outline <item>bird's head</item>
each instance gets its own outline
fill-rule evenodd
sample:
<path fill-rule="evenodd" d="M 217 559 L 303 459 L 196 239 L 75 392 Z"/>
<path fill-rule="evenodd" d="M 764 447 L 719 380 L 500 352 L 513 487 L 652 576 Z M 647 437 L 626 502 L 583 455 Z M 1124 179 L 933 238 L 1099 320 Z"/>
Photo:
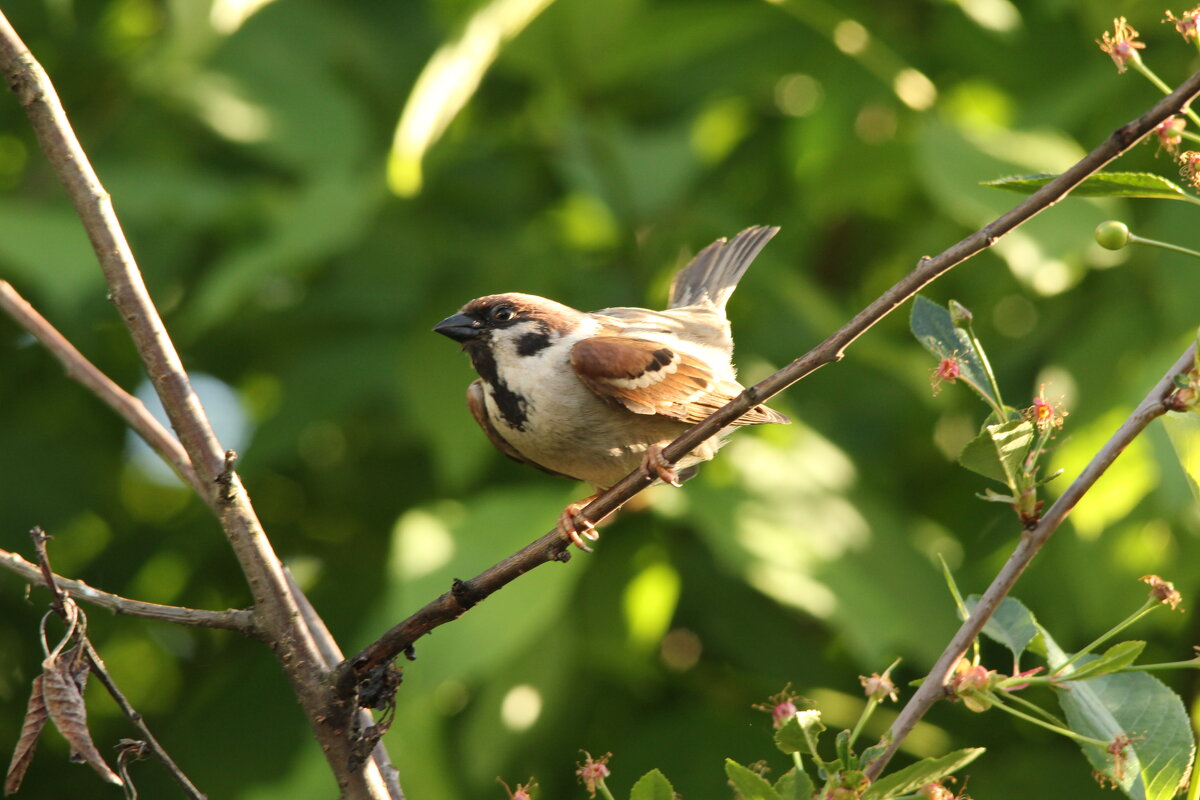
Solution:
<path fill-rule="evenodd" d="M 469 353 L 478 349 L 510 348 L 515 356 L 534 356 L 554 341 L 575 329 L 586 315 L 565 305 L 534 295 L 518 293 L 505 293 L 481 297 L 469 302 L 457 313 L 439 322 L 432 330 L 462 344 Z"/>

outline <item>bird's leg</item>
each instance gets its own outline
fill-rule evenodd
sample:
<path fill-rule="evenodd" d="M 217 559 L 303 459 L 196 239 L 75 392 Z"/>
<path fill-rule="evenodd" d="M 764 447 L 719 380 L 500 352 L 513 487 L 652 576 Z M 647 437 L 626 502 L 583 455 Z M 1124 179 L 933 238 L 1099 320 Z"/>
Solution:
<path fill-rule="evenodd" d="M 559 533 L 567 540 L 585 552 L 594 552 L 583 540 L 597 541 L 600 536 L 593 522 L 580 518 L 580 511 L 599 496 L 598 493 L 567 505 L 559 516 L 556 527 Z M 648 474 L 676 487 L 681 486 L 678 472 L 674 469 L 673 464 L 665 459 L 662 454 L 665 444 L 656 442 L 648 447 L 642 461 L 642 467 Z"/>
<path fill-rule="evenodd" d="M 559 516 L 557 523 L 557 530 L 570 542 L 582 550 L 590 553 L 594 551 L 582 540 L 586 538 L 595 542 L 599 537 L 594 524 L 590 521 L 580 518 L 579 514 L 582 509 L 597 497 L 598 493 L 578 501 L 568 504 Z"/>
<path fill-rule="evenodd" d="M 649 475 L 655 476 L 664 482 L 676 487 L 681 487 L 681 482 L 673 464 L 665 459 L 662 454 L 665 444 L 657 443 L 649 446 L 644 456 L 642 465 Z"/>

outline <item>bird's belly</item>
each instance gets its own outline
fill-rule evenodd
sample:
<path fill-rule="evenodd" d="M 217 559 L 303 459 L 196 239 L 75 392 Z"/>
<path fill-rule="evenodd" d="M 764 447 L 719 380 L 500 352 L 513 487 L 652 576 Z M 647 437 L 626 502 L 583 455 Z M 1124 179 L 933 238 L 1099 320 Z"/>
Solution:
<path fill-rule="evenodd" d="M 524 458 L 545 468 L 603 488 L 609 487 L 639 466 L 649 446 L 667 443 L 687 429 L 687 424 L 657 415 L 639 415 L 604 401 L 581 384 L 526 393 L 529 412 L 524 425 L 519 429 L 506 423 L 502 415 L 494 413 L 492 395 L 488 393 L 489 412 L 497 430 Z M 680 463 L 683 467 L 710 458 L 717 448 L 714 440 L 711 448 L 704 445 Z"/>

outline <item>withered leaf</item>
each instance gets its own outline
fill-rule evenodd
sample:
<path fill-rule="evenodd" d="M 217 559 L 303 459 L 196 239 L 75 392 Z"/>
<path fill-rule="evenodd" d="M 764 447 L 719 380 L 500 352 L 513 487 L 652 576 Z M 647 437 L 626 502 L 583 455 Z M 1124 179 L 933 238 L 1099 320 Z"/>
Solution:
<path fill-rule="evenodd" d="M 123 785 L 122 779 L 111 770 L 95 746 L 87 728 L 85 704 L 69 659 L 52 656 L 43 661 L 43 694 L 50 717 L 71 746 L 73 760 L 86 761 L 104 780 L 117 785 Z"/>
<path fill-rule="evenodd" d="M 81 696 L 85 693 L 88 678 L 90 674 L 90 665 L 88 661 L 84 642 L 80 642 L 64 652 L 59 658 L 59 662 L 68 673 L 76 685 Z"/>
<path fill-rule="evenodd" d="M 16 793 L 32 760 L 38 738 L 48 718 L 48 714 L 43 695 L 43 679 L 39 674 L 32 682 L 32 687 L 22 728 L 5 780 L 4 791 L 5 796 Z"/>

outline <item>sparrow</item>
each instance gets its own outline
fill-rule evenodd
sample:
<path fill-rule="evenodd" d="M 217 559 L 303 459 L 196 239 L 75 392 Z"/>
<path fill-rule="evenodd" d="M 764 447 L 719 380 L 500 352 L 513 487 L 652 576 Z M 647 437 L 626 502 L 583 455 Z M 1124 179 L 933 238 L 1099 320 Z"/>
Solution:
<path fill-rule="evenodd" d="M 746 229 L 728 241 L 722 238 L 700 251 L 673 279 L 667 309 L 660 311 L 634 307 L 605 308 L 588 314 L 541 296 L 519 293 L 494 294 L 474 299 L 432 329 L 461 344 L 479 377 L 467 387 L 467 408 L 493 445 L 509 458 L 552 474 L 590 483 L 598 493 L 566 507 L 559 518 L 557 529 L 578 548 L 591 552 L 583 538 L 598 539 L 593 524 L 577 516 L 585 504 L 640 466 L 661 481 L 677 486 L 695 473 L 697 463 L 711 459 L 733 427 L 791 421 L 763 404 L 755 407 L 672 465 L 661 456 L 663 447 L 742 392 L 732 362 L 733 340 L 724 309 L 740 278 L 778 228 L 759 226 Z"/>

